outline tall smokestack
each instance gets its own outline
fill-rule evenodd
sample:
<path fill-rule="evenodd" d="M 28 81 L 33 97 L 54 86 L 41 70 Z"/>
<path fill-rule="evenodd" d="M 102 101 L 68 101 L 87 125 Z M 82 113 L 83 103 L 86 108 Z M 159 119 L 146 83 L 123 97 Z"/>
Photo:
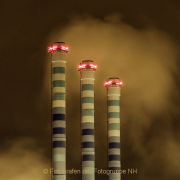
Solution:
<path fill-rule="evenodd" d="M 94 64 L 92 60 L 85 60 L 81 62 L 83 63 L 77 66 L 79 72 L 80 70 L 81 80 L 80 86 L 81 92 L 81 143 L 82 171 L 82 180 L 94 180 L 95 178 L 94 172 L 95 164 L 95 160 L 94 139 L 94 89 L 95 71 L 97 67 L 98 66 Z"/>
<path fill-rule="evenodd" d="M 121 176 L 120 171 L 121 167 L 120 156 L 120 90 L 123 82 L 119 81 L 119 78 L 116 78 L 112 77 L 114 78 L 109 78 L 109 80 L 104 83 L 104 86 L 107 87 L 107 102 L 108 106 L 107 111 L 108 111 L 107 115 L 108 131 L 108 169 L 110 172 L 109 177 L 108 175 L 108 180 L 121 180 Z"/>
<path fill-rule="evenodd" d="M 66 110 L 66 90 L 65 75 L 65 71 L 66 55 L 68 51 L 68 47 L 67 46 L 66 47 L 64 42 L 55 42 L 52 46 L 48 47 L 48 52 L 51 53 L 52 60 L 51 67 L 51 109 L 52 107 L 51 116 L 51 123 L 52 129 L 51 133 L 52 139 L 52 164 L 51 164 L 53 171 L 51 178 L 53 180 L 66 180 L 66 129 L 65 131 L 66 125 L 66 116 L 65 118 Z"/>

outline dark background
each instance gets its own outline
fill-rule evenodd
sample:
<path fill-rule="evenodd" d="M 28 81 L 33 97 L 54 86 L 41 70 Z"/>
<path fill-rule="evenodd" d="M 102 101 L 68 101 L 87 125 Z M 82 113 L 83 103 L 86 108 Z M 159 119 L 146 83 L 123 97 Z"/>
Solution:
<path fill-rule="evenodd" d="M 81 169 L 80 140 L 80 96 L 79 92 L 80 82 L 80 74 L 75 68 L 82 60 L 91 59 L 98 65 L 95 84 L 95 129 L 96 169 L 107 169 L 107 154 L 106 91 L 102 82 L 112 76 L 119 77 L 124 83 L 121 93 L 121 159 L 122 169 L 127 170 L 132 168 L 137 170 L 137 174 L 127 174 L 121 176 L 123 180 L 162 180 L 178 180 L 180 176 L 179 166 L 180 153 L 179 108 L 180 102 L 179 92 L 180 84 L 179 79 L 180 75 L 179 71 L 180 23 L 180 2 L 176 0 L 151 0 L 142 1 L 138 0 L 126 1 L 115 0 L 111 1 L 91 0 L 82 1 L 78 0 L 52 1 L 14 0 L 8 1 L 0 0 L 0 60 L 0 90 L 1 94 L 0 113 L 0 166 L 1 170 L 0 179 L 26 180 L 35 179 L 50 179 L 50 173 L 45 174 L 42 170 L 50 168 L 51 160 L 50 118 L 51 114 L 50 103 L 50 56 L 47 52 L 47 47 L 55 41 L 64 41 L 70 48 L 67 58 L 67 163 L 67 169 Z M 67 175 L 67 179 L 80 179 L 81 175 Z M 96 179 L 107 179 L 106 175 L 96 175 Z"/>

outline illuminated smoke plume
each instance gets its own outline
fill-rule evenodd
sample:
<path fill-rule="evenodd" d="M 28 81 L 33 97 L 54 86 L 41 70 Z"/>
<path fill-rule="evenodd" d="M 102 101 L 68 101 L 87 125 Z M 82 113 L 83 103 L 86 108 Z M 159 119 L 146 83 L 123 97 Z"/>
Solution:
<path fill-rule="evenodd" d="M 123 179 L 136 179 L 140 180 L 161 179 L 175 179 L 180 175 L 179 170 L 180 166 L 177 160 L 179 156 L 180 148 L 174 135 L 172 123 L 171 113 L 177 113 L 177 109 L 172 100 L 172 95 L 179 99 L 178 92 L 173 77 L 173 73 L 177 73 L 178 46 L 170 35 L 153 27 L 149 27 L 139 30 L 130 25 L 123 23 L 118 15 L 111 15 L 104 18 L 104 21 L 90 17 L 91 16 L 76 17 L 64 28 L 53 32 L 48 41 L 49 45 L 57 41 L 64 41 L 70 48 L 67 59 L 67 155 L 67 168 L 80 167 L 80 109 L 79 105 L 80 81 L 80 77 L 76 67 L 81 61 L 89 59 L 94 61 L 99 66 L 96 72 L 95 89 L 95 109 L 96 167 L 105 169 L 107 166 L 107 149 L 107 141 L 106 102 L 106 88 L 103 87 L 103 82 L 110 77 L 119 77 L 124 83 L 121 92 L 121 151 L 122 169 L 134 168 L 138 168 L 138 174 L 132 175 L 127 174 L 122 176 Z M 99 179 L 104 179 L 105 175 L 100 175 L 95 177 Z M 44 84 L 47 86 L 47 80 L 49 76 L 49 70 Z M 47 69 L 51 66 L 49 61 Z M 76 180 L 80 176 L 74 176 Z M 51 93 L 46 89 L 46 93 Z"/>

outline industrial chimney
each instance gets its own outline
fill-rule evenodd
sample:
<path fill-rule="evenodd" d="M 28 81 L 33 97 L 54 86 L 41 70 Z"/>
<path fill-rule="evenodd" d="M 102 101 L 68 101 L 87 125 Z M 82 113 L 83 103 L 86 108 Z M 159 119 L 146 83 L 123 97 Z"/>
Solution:
<path fill-rule="evenodd" d="M 68 51 L 68 47 L 67 46 L 66 47 L 64 42 L 55 42 L 52 46 L 48 47 L 48 52 L 51 53 L 52 60 L 51 67 L 51 110 L 52 108 L 51 115 L 51 121 L 52 129 L 51 133 L 52 139 L 52 164 L 51 164 L 53 171 L 51 178 L 53 180 L 66 180 L 66 84 L 65 73 L 66 55 Z"/>
<path fill-rule="evenodd" d="M 107 87 L 107 116 L 108 136 L 108 169 L 110 173 L 108 177 L 108 180 L 121 180 L 121 176 L 120 171 L 121 167 L 120 154 L 120 91 L 122 84 L 122 83 L 118 78 L 112 77 L 114 78 L 109 78 L 104 84 L 105 87 Z"/>
<path fill-rule="evenodd" d="M 81 142 L 82 172 L 82 180 L 94 180 L 95 178 L 94 170 L 95 168 L 95 163 L 94 136 L 94 90 L 95 70 L 97 69 L 97 65 L 94 64 L 92 60 L 83 60 L 81 64 L 77 66 L 78 71 L 80 71 L 81 80 L 80 84 L 81 98 Z"/>

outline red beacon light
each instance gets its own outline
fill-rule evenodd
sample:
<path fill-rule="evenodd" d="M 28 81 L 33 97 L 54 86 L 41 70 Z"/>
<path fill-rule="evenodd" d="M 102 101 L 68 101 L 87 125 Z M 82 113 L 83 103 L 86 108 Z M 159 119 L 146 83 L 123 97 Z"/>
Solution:
<path fill-rule="evenodd" d="M 69 50 L 70 49 L 66 46 L 62 45 L 58 46 L 59 45 L 52 45 L 54 46 L 50 46 L 47 48 L 48 52 L 49 53 L 50 53 L 57 50 L 61 50 L 65 52 L 68 52 Z"/>
<path fill-rule="evenodd" d="M 81 71 L 82 66 L 81 65 L 77 65 L 78 72 L 80 69 Z"/>
<path fill-rule="evenodd" d="M 60 47 L 61 50 L 66 51 L 66 46 L 62 45 Z"/>
<path fill-rule="evenodd" d="M 104 83 L 105 88 L 106 87 L 111 85 L 122 86 L 123 82 L 122 84 L 122 81 L 116 80 L 118 81 L 109 80 L 105 82 Z"/>
<path fill-rule="evenodd" d="M 94 65 L 94 69 L 97 69 L 97 65 Z"/>
<path fill-rule="evenodd" d="M 52 52 L 53 48 L 51 46 L 46 49 L 48 49 L 48 53 Z"/>
<path fill-rule="evenodd" d="M 116 81 L 116 85 L 118 85 L 122 86 L 122 81 Z"/>
<path fill-rule="evenodd" d="M 104 83 L 105 88 L 108 84 L 108 82 L 104 82 Z"/>
<path fill-rule="evenodd" d="M 77 67 L 78 71 L 83 69 L 87 69 L 85 68 L 96 70 L 97 69 L 97 65 L 91 64 L 93 63 L 89 64 L 83 63 L 84 64 L 77 65 Z"/>
<path fill-rule="evenodd" d="M 55 45 L 53 46 L 52 47 L 52 48 L 54 51 L 58 49 L 58 47 L 59 46 Z"/>
<path fill-rule="evenodd" d="M 87 64 L 82 64 L 81 66 L 82 68 L 86 68 L 87 66 Z"/>

